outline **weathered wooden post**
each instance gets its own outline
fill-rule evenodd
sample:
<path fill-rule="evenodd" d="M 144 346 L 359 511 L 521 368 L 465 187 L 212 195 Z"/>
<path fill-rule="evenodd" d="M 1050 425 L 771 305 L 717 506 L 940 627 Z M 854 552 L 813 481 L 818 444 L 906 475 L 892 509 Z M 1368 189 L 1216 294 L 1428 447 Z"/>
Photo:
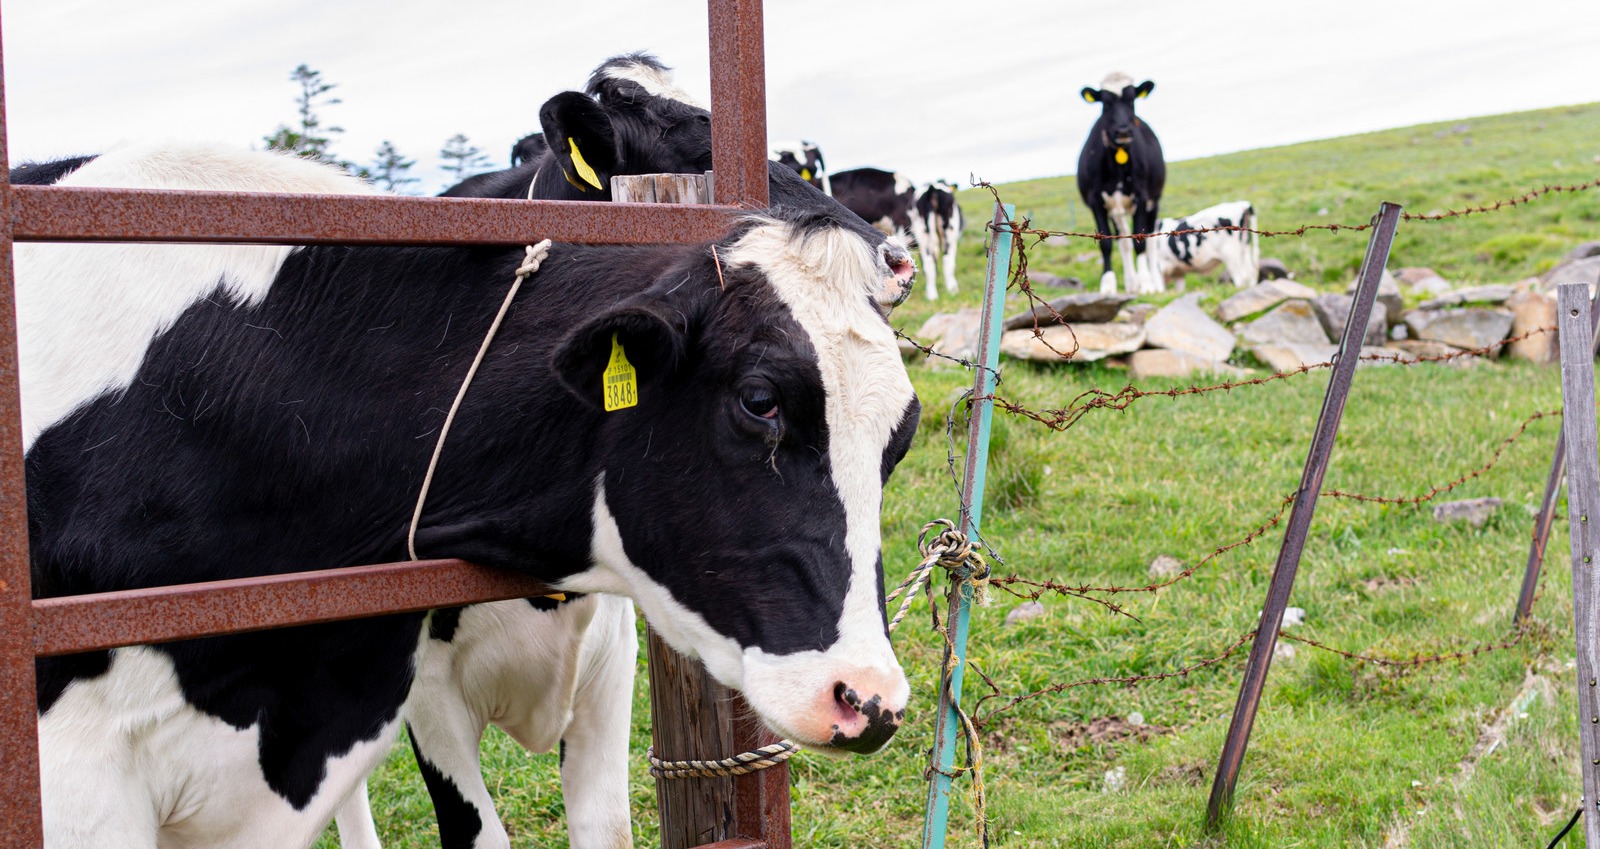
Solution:
<path fill-rule="evenodd" d="M 777 738 L 760 725 L 740 695 L 714 681 L 699 662 L 680 655 L 651 630 L 647 639 L 653 737 L 656 758 L 670 761 L 719 760 L 775 742 Z M 687 849 L 729 841 L 730 849 L 738 838 L 759 838 L 769 849 L 789 849 L 788 767 L 786 763 L 745 775 L 701 778 L 656 778 L 662 849 Z M 611 177 L 611 186 L 614 202 L 712 204 L 714 175 L 656 174 Z"/>
<path fill-rule="evenodd" d="M 1593 354 L 1589 296 L 1586 284 L 1565 284 L 1558 288 L 1558 317 L 1564 417 L 1563 430 L 1567 464 L 1569 530 L 1572 561 L 1581 760 L 1580 764 L 1586 811 L 1593 811 L 1582 821 L 1588 849 L 1600 849 L 1600 636 L 1595 629 L 1600 609 L 1600 584 L 1595 571 L 1600 568 L 1600 533 L 1595 530 L 1600 521 L 1600 455 L 1597 451 Z"/>
<path fill-rule="evenodd" d="M 1358 284 L 1334 366 L 1277 559 L 1218 766 L 1208 804 L 1207 829 L 1217 829 L 1231 809 L 1235 786 L 1269 671 L 1278 634 L 1292 589 L 1325 473 L 1328 466 L 1360 352 L 1361 339 L 1370 315 L 1401 212 L 1401 206 L 1385 202 L 1373 220 L 1373 230 L 1358 279 Z"/>
<path fill-rule="evenodd" d="M 1565 444 L 1564 432 L 1558 435 L 1553 452 L 1551 466 L 1540 510 L 1535 519 L 1531 543 L 1524 576 L 1514 614 L 1514 625 L 1521 627 L 1528 619 L 1537 589 L 1549 533 L 1555 512 L 1557 499 L 1565 473 Z M 1600 281 L 1597 281 L 1590 309 L 1590 333 L 1600 345 L 1600 334 L 1596 325 L 1600 322 Z M 1558 311 L 1558 329 L 1561 324 Z"/>

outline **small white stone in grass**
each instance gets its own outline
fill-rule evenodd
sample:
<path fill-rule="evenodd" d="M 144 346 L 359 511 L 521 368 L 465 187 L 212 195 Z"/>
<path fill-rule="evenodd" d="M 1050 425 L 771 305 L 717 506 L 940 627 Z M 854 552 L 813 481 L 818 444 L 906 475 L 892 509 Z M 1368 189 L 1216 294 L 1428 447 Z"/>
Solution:
<path fill-rule="evenodd" d="M 1274 647 L 1274 658 L 1287 660 L 1296 657 L 1296 650 L 1294 646 L 1287 643 L 1279 642 Z"/>
<path fill-rule="evenodd" d="M 1530 715 L 1526 712 L 1520 712 L 1516 715 L 1518 719 L 1527 719 Z"/>
<path fill-rule="evenodd" d="M 1285 609 L 1281 627 L 1286 628 L 1297 626 L 1304 623 L 1306 616 L 1306 612 L 1303 608 L 1293 607 L 1289 607 Z"/>
<path fill-rule="evenodd" d="M 1145 720 L 1143 714 L 1138 711 L 1131 711 L 1128 715 L 1126 720 L 1128 725 L 1137 727 L 1143 725 Z"/>
<path fill-rule="evenodd" d="M 1006 615 L 1003 626 L 1010 627 L 1026 621 L 1040 617 L 1046 612 L 1045 607 L 1040 601 L 1029 601 L 1021 604 L 1014 608 Z"/>
<path fill-rule="evenodd" d="M 1104 787 L 1102 792 L 1111 793 L 1119 792 L 1126 786 L 1126 768 L 1122 766 L 1118 766 L 1104 774 Z"/>
<path fill-rule="evenodd" d="M 1409 551 L 1399 548 L 1387 548 L 1387 554 L 1392 556 L 1405 555 L 1410 555 Z"/>
<path fill-rule="evenodd" d="M 1053 471 L 1050 465 L 1044 465 L 1042 471 L 1042 473 L 1047 476 L 1052 475 Z"/>
<path fill-rule="evenodd" d="M 1423 785 L 1423 782 L 1419 780 L 1411 780 L 1411 787 L 1419 787 Z"/>

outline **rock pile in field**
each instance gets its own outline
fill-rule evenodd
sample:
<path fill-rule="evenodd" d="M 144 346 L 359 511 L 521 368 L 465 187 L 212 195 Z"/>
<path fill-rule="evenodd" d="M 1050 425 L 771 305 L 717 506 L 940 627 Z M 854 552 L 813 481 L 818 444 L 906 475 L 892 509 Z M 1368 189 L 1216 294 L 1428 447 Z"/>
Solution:
<path fill-rule="evenodd" d="M 1163 305 L 1135 301 L 1132 295 L 1073 291 L 1006 318 L 1000 348 L 1007 357 L 1050 363 L 1106 361 L 1129 368 L 1131 380 L 1215 374 L 1231 378 L 1250 374 L 1228 362 L 1241 349 L 1274 371 L 1285 372 L 1334 360 L 1348 320 L 1356 284 L 1352 282 L 1344 292 L 1321 292 L 1295 281 L 1280 262 L 1269 276 L 1264 260 L 1262 282 L 1250 288 L 1224 293 L 1189 292 Z M 1361 337 L 1361 367 L 1436 358 L 1452 366 L 1474 366 L 1481 359 L 1453 356 L 1468 349 L 1542 363 L 1555 362 L 1559 349 L 1552 328 L 1556 322 L 1555 284 L 1583 279 L 1593 284 L 1600 275 L 1600 241 L 1581 244 L 1545 275 L 1513 283 L 1457 287 L 1429 267 L 1407 267 L 1383 272 L 1374 308 Z M 976 356 L 979 311 L 971 308 L 930 318 L 915 336 L 940 354 L 970 360 Z M 955 365 L 901 343 L 908 358 L 946 366 Z M 1035 286 L 1049 276 L 1033 271 Z"/>

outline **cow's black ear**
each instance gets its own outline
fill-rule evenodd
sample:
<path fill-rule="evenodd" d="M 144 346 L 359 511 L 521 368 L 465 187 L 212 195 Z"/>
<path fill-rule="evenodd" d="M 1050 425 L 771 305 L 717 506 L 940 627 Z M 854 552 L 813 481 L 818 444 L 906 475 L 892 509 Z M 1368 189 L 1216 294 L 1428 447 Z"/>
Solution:
<path fill-rule="evenodd" d="M 603 106 L 579 92 L 564 92 L 551 98 L 540 108 L 540 120 L 547 144 L 558 162 L 567 181 L 585 193 L 594 193 L 596 199 L 609 199 L 609 178 L 616 173 L 620 157 L 616 133 Z"/>
<path fill-rule="evenodd" d="M 1091 87 L 1084 87 L 1081 93 L 1087 103 L 1094 104 L 1099 102 L 1098 91 Z"/>
<path fill-rule="evenodd" d="M 571 331 L 556 347 L 552 360 L 554 370 L 566 389 L 588 404 L 600 409 L 606 409 L 606 382 L 611 375 L 623 373 L 630 366 L 635 376 L 634 393 L 648 392 L 648 385 L 659 377 L 672 371 L 682 359 L 685 343 L 684 331 L 665 315 L 646 306 L 623 306 L 593 318 Z M 626 360 L 626 367 L 618 371 L 619 360 Z"/>
<path fill-rule="evenodd" d="M 1138 98 L 1143 98 L 1148 96 L 1153 90 L 1155 84 L 1151 81 L 1148 80 L 1141 83 L 1136 89 Z"/>

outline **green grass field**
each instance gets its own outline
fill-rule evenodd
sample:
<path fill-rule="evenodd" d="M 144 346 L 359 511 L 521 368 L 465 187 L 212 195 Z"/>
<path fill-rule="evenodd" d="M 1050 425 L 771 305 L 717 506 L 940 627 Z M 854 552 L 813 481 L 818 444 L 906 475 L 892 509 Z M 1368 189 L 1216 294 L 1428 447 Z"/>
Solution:
<path fill-rule="evenodd" d="M 1573 700 L 1571 600 L 1563 506 L 1532 628 L 1516 647 L 1408 671 L 1363 664 L 1303 645 L 1274 662 L 1229 823 L 1215 836 L 1203 831 L 1206 800 L 1243 667 L 1243 653 L 1186 677 L 1133 686 L 1081 686 L 993 715 L 981 729 L 991 842 L 1004 847 L 1484 847 L 1544 845 L 1575 808 L 1581 793 Z M 1094 410 L 1063 434 L 1014 416 L 996 418 L 984 536 L 1005 560 L 999 572 L 1078 583 L 1142 586 L 1157 554 L 1192 565 L 1271 518 L 1296 484 L 1327 380 L 1321 372 L 1269 384 L 1176 399 L 1147 397 L 1123 411 Z M 1506 503 L 1482 529 L 1434 523 L 1428 506 L 1371 505 L 1326 497 L 1320 502 L 1292 601 L 1307 617 L 1290 632 L 1351 651 L 1401 659 L 1507 640 L 1530 532 L 1561 419 L 1534 421 L 1493 468 L 1440 500 L 1496 495 Z M 1176 215 L 1232 198 L 1253 200 L 1267 229 L 1367 220 L 1383 199 L 1422 213 L 1510 198 L 1547 183 L 1574 184 L 1600 176 L 1600 104 L 1404 129 L 1171 164 L 1163 211 Z M 1171 671 L 1216 655 L 1254 626 L 1281 538 L 1281 525 L 1160 593 L 1120 595 L 1127 617 L 1079 600 L 1046 598 L 1044 615 L 1008 628 L 1001 623 L 1019 601 L 1002 593 L 975 613 L 970 656 L 1007 698 L 1070 680 Z M 1483 465 L 1532 413 L 1561 407 L 1558 370 L 1511 361 L 1475 365 L 1366 368 L 1358 373 L 1325 487 L 1386 496 L 1415 496 Z M 895 637 L 915 694 L 909 723 L 882 754 L 839 761 L 804 754 L 793 761 L 795 845 L 809 847 L 907 847 L 918 843 L 941 643 L 921 603 Z M 1429 265 L 1458 284 L 1513 281 L 1546 269 L 1577 242 L 1600 238 L 1600 190 L 1541 198 L 1525 207 L 1445 222 L 1403 223 L 1389 266 Z M 925 415 L 914 448 L 889 485 L 883 517 L 886 581 L 895 584 L 918 560 L 913 544 L 923 522 L 957 513 L 943 418 L 971 379 L 963 370 L 912 367 Z M 495 730 L 485 743 L 485 768 L 516 846 L 566 846 L 554 755 L 529 756 Z M 373 779 L 374 806 L 387 846 L 437 846 L 431 808 L 404 743 Z M 1036 409 L 1061 406 L 1088 388 L 1121 389 L 1127 374 L 1111 365 L 1042 366 L 1006 364 L 1002 394 Z M 1314 287 L 1342 289 L 1361 261 L 1366 234 L 1315 233 L 1262 244 Z M 1001 186 L 1001 195 L 1042 228 L 1092 230 L 1069 176 Z M 960 296 L 931 306 L 916 296 L 892 320 L 912 333 L 933 312 L 978 303 L 983 231 L 970 224 L 962 248 Z M 648 711 L 642 666 L 635 706 L 633 795 L 637 846 L 655 846 L 655 803 L 644 763 Z M 1099 259 L 1090 241 L 1032 248 L 1032 268 L 1097 280 Z M 966 781 L 952 819 L 952 846 L 980 846 Z M 970 221 L 988 220 L 991 197 L 982 190 L 961 193 Z M 1143 733 L 1092 732 L 1136 711 L 1145 717 Z M 1226 297 L 1216 283 L 1191 278 L 1188 288 Z M 969 675 L 972 698 L 988 689 Z"/>

